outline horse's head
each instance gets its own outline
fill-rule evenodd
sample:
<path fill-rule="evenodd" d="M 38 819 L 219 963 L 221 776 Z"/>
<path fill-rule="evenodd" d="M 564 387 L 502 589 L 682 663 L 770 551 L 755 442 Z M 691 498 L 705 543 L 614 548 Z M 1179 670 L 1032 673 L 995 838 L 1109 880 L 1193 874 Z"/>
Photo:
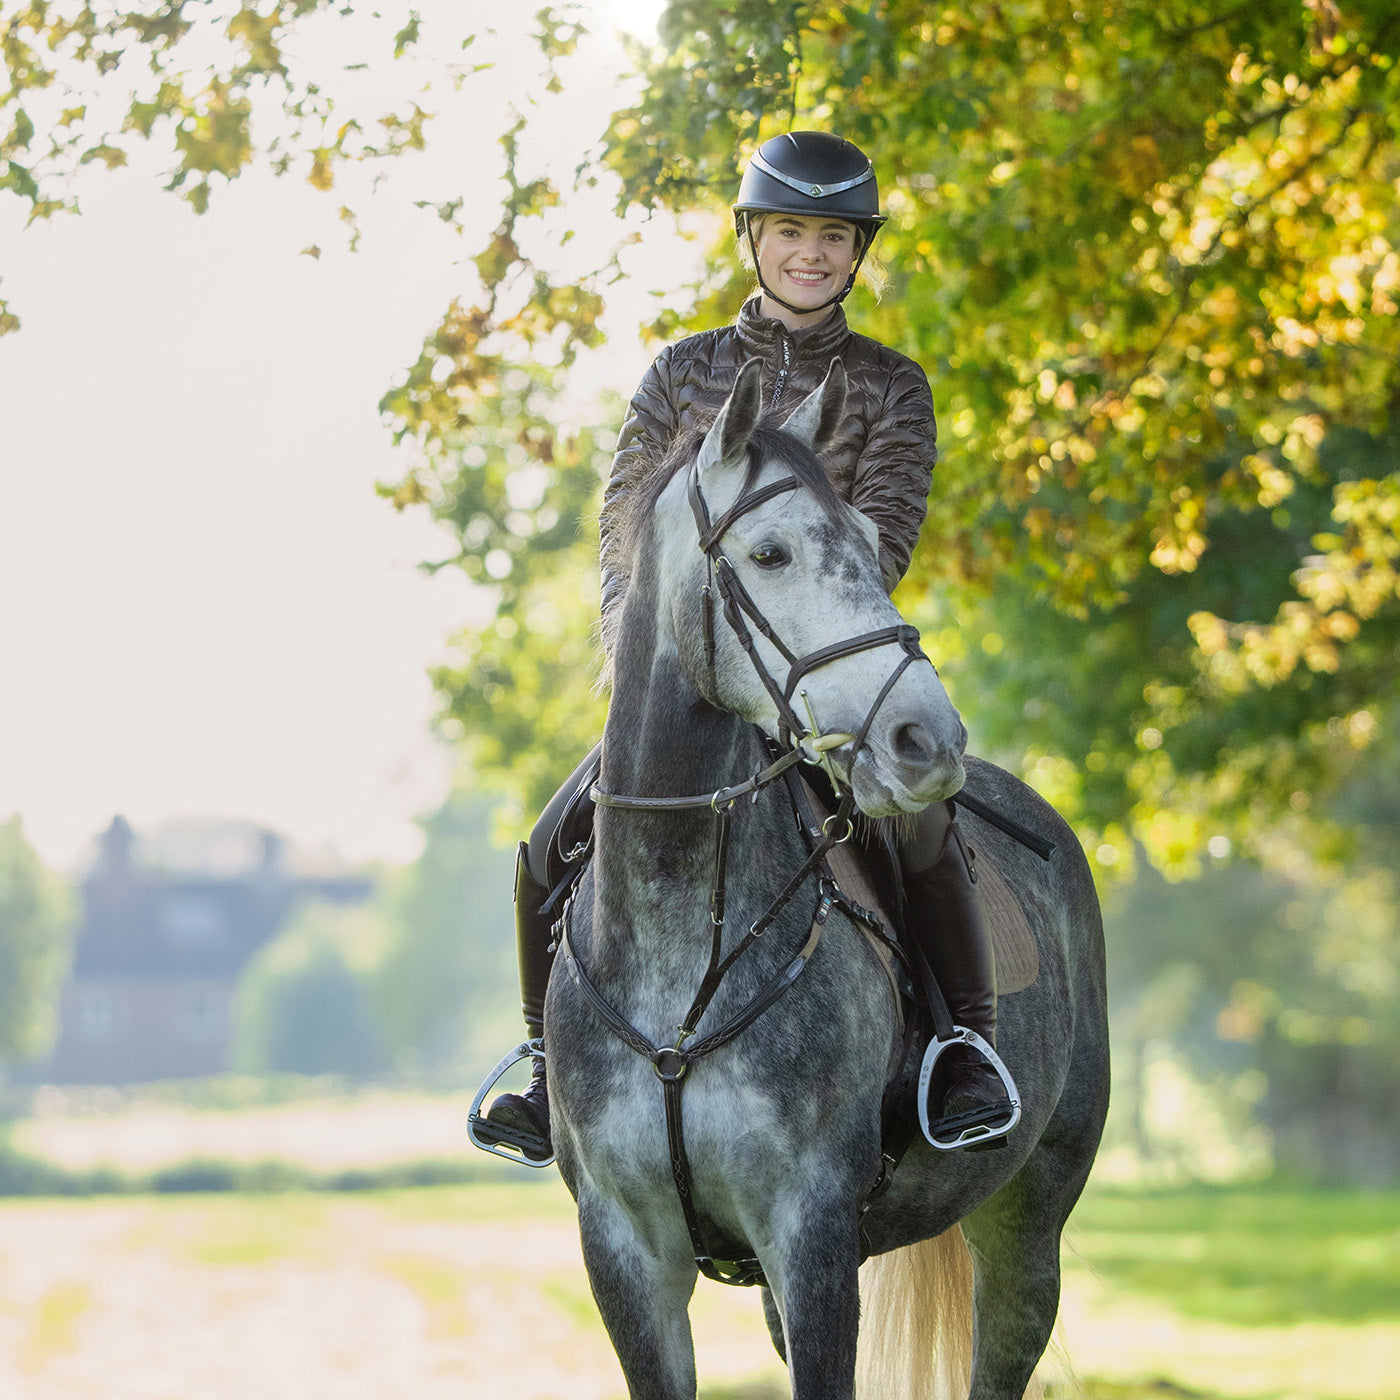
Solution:
<path fill-rule="evenodd" d="M 961 787 L 966 730 L 929 661 L 918 650 L 917 633 L 902 621 L 883 589 L 874 524 L 838 497 L 814 452 L 828 441 L 843 415 L 847 380 L 835 361 L 822 386 L 798 406 L 781 429 L 760 423 L 760 366 L 753 360 L 745 368 L 688 470 L 678 471 L 657 501 L 663 604 L 682 665 L 702 695 L 780 740 L 827 753 L 862 811 L 873 817 L 915 811 Z"/>

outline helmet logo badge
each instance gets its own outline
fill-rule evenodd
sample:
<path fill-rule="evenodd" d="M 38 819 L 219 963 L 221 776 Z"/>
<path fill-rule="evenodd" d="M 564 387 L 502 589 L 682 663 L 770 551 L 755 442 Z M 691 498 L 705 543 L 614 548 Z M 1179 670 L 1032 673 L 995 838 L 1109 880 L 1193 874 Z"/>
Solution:
<path fill-rule="evenodd" d="M 813 184 L 809 190 L 809 194 L 814 197 L 818 197 L 824 194 L 822 186 Z"/>

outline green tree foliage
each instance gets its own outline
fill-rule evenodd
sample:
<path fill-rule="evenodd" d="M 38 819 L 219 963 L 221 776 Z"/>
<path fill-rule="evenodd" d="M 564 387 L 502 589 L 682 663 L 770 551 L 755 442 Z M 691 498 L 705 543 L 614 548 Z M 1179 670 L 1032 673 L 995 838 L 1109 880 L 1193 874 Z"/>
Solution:
<path fill-rule="evenodd" d="M 435 672 L 449 734 L 463 742 L 476 772 L 501 778 L 506 795 L 527 808 L 540 806 L 598 737 L 602 709 L 591 688 L 596 675 L 588 640 L 597 612 L 596 535 L 586 525 L 610 458 L 607 428 L 562 429 L 554 419 L 564 380 L 581 347 L 599 343 L 601 299 L 594 293 L 560 296 L 542 275 L 523 288 L 511 275 L 520 256 L 492 250 L 516 250 L 515 225 L 556 202 L 550 187 L 516 185 L 511 174 L 512 205 L 478 265 L 490 294 L 470 310 L 455 304 L 405 378 L 380 405 L 398 424 L 398 437 L 414 442 L 420 459 L 402 481 L 380 488 L 399 508 L 421 503 L 454 532 L 461 549 L 449 561 L 494 593 L 494 617 L 485 627 L 466 630 L 457 640 L 457 660 Z M 517 153 L 509 135 L 504 144 L 513 167 Z"/>
<path fill-rule="evenodd" d="M 111 170 L 128 164 L 140 144 L 149 143 L 168 159 L 167 186 L 203 214 L 218 183 L 232 180 L 261 160 L 277 174 L 297 173 L 319 190 L 332 191 L 342 166 L 373 164 L 423 146 L 430 112 L 410 96 L 371 116 L 356 100 L 355 75 L 370 65 L 404 58 L 419 40 L 420 18 L 405 2 L 359 12 L 343 0 L 278 0 L 261 5 L 231 0 L 134 0 L 117 8 L 87 0 L 0 0 L 0 189 L 27 203 L 30 221 L 77 209 L 70 183 L 79 169 L 97 163 Z M 346 63 L 327 27 L 354 23 L 366 62 Z M 476 66 L 460 58 L 474 36 L 456 39 L 459 55 L 440 66 L 437 78 L 460 83 Z M 20 320 L 0 299 L 0 334 L 17 329 Z M 354 212 L 342 206 L 341 217 L 353 227 Z"/>
<path fill-rule="evenodd" d="M 1239 864 L 1209 869 L 1197 880 L 1172 885 L 1151 871 L 1110 900 L 1108 912 L 1114 1024 L 1121 1065 L 1140 1065 L 1144 1048 L 1170 1045 L 1226 1103 L 1235 1102 L 1239 1122 L 1251 1116 L 1270 1131 L 1274 1163 L 1297 1179 L 1374 1185 L 1400 1178 L 1396 1104 L 1400 1097 L 1400 1018 L 1396 1011 L 1396 956 L 1400 946 L 1394 876 L 1373 866 L 1358 878 L 1328 878 L 1308 870 L 1295 879 Z M 1143 1086 L 1138 1082 L 1118 1108 L 1130 1116 Z"/>
<path fill-rule="evenodd" d="M 455 301 L 404 378 L 380 402 L 400 441 L 417 456 L 404 478 L 380 488 L 398 509 L 423 504 L 455 534 L 461 549 L 448 561 L 494 593 L 494 617 L 486 626 L 466 629 L 457 640 L 457 659 L 435 672 L 448 735 L 463 742 L 474 770 L 508 799 L 515 820 L 542 805 L 600 734 L 604 711 L 590 636 L 597 617 L 596 533 L 591 523 L 622 409 L 607 400 L 598 419 L 569 426 L 559 415 L 563 392 L 580 354 L 604 345 L 602 285 L 620 276 L 617 249 L 599 270 L 557 256 L 572 238 L 558 188 L 548 175 L 522 175 L 523 117 L 501 136 L 505 165 L 501 220 L 475 262 L 482 295 L 471 307 Z M 579 28 L 547 10 L 539 13 L 538 41 L 550 63 L 570 56 Z M 559 83 L 552 67 L 539 82 L 543 102 Z"/>
<path fill-rule="evenodd" d="M 1400 857 L 1400 736 L 1393 727 L 1373 740 L 1373 762 L 1336 797 L 1337 814 L 1359 833 L 1344 862 L 1330 858 L 1301 823 L 1281 823 L 1271 831 L 1268 866 L 1230 861 L 1228 843 L 1217 837 L 1207 867 L 1196 880 L 1170 883 L 1151 870 L 1108 894 L 1105 908 L 1114 1033 L 1131 1085 L 1120 1106 L 1128 1116 L 1143 1085 L 1133 1071 L 1150 1047 L 1171 1047 L 1245 1119 L 1252 1117 L 1269 1130 L 1275 1163 L 1299 1179 L 1375 1184 L 1400 1180 L 1400 892 L 1395 873 Z"/>
<path fill-rule="evenodd" d="M 1086 12 L 1063 0 L 942 8 L 909 1 L 778 6 L 751 0 L 677 0 L 664 11 L 658 47 L 636 49 L 641 96 L 619 112 L 580 182 L 613 182 L 620 209 L 713 211 L 717 230 L 749 150 L 792 124 L 836 127 L 868 149 L 881 173 L 891 218 L 880 240 L 892 277 L 882 305 L 855 298 L 856 323 L 923 362 L 933 379 L 944 445 L 928 527 L 900 599 L 938 644 L 985 748 L 1029 755 L 1028 775 L 1054 792 L 1109 861 L 1140 841 L 1164 868 L 1185 870 L 1213 833 L 1249 847 L 1255 832 L 1347 780 L 1393 704 L 1400 673 L 1400 493 L 1395 470 L 1400 224 L 1397 207 L 1400 22 L 1390 4 L 1276 3 L 1231 7 L 1124 0 Z M 521 399 L 502 422 L 499 378 L 480 369 L 552 335 L 562 364 L 597 333 L 596 303 L 613 271 L 561 279 L 530 247 L 526 225 L 544 226 L 559 194 L 527 176 L 512 132 L 504 222 L 477 264 L 487 293 L 467 337 L 433 342 L 454 367 L 433 386 L 428 468 L 399 487 L 451 520 L 463 491 L 462 440 L 489 458 L 510 443 L 551 468 L 554 491 L 572 474 L 595 490 L 596 453 L 551 463 L 529 445 L 542 417 Z M 467 639 L 463 664 L 439 676 L 454 707 L 495 676 L 540 676 L 546 640 L 510 627 Z M 746 287 L 721 231 L 706 279 L 653 327 L 667 336 L 714 323 L 733 312 Z M 560 774 L 571 756 L 511 737 L 502 756 Z M 489 314 L 509 291 L 524 320 Z"/>
<path fill-rule="evenodd" d="M 65 885 L 44 867 L 26 838 L 18 815 L 0 823 L 0 1064 L 13 1064 L 35 1058 L 47 1049 L 56 1030 L 56 1014 L 59 986 L 67 972 L 70 954 L 70 899 Z"/>
<path fill-rule="evenodd" d="M 901 600 L 961 668 L 961 698 L 988 748 L 1030 752 L 1028 773 L 1070 803 L 1095 849 L 1126 851 L 1130 835 L 1166 867 L 1183 867 L 1214 831 L 1247 846 L 1254 831 L 1347 778 L 1394 707 L 1400 515 L 1393 408 L 1397 390 L 1397 14 L 1383 0 L 1269 0 L 1251 7 L 1121 0 L 1083 12 L 1068 0 L 937 8 L 907 0 L 777 6 L 762 0 L 676 0 L 663 12 L 659 44 L 634 49 L 638 94 L 583 157 L 571 187 L 540 162 L 560 133 L 539 139 L 582 32 L 582 11 L 563 5 L 535 16 L 544 70 L 506 117 L 500 221 L 475 260 L 480 294 L 456 302 L 383 406 L 415 455 L 402 481 L 385 487 L 398 506 L 425 504 L 458 532 L 456 563 L 497 591 L 498 618 L 461 639 L 459 660 L 439 673 L 449 725 L 525 805 L 535 805 L 598 728 L 585 624 L 592 611 L 588 517 L 619 412 L 560 421 L 557 396 L 581 353 L 596 350 L 618 255 L 587 265 L 561 255 L 599 189 L 622 211 L 696 210 L 719 228 L 742 161 L 758 141 L 793 124 L 839 127 L 876 158 L 892 218 L 880 240 L 893 277 L 883 305 L 856 298 L 857 322 L 924 362 L 934 382 L 945 446 L 930 523 Z M 8 88 L 0 99 L 5 188 L 41 218 L 69 205 L 65 182 L 83 163 L 121 164 L 142 141 L 170 150 L 170 185 L 202 209 L 215 176 L 231 179 L 258 159 L 326 187 L 340 166 L 421 146 L 429 112 L 416 102 L 366 125 L 337 86 L 363 64 L 316 67 L 316 39 L 367 17 L 314 0 L 257 8 L 150 0 L 132 10 L 30 0 L 0 9 Z M 677 290 L 652 329 L 671 336 L 730 315 L 745 289 L 722 234 L 701 287 Z M 425 27 L 408 8 L 373 14 L 382 56 L 416 53 Z M 456 82 L 472 70 L 460 56 L 438 64 Z"/>

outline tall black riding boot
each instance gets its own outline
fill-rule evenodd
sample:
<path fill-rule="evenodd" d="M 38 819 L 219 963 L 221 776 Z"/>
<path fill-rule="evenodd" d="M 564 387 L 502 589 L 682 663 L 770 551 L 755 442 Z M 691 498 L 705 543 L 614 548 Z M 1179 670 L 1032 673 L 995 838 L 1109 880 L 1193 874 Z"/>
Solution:
<path fill-rule="evenodd" d="M 951 821 L 937 859 L 929 867 L 905 876 L 910 930 L 946 1000 L 954 1022 L 976 1032 L 995 1049 L 996 997 L 994 949 L 978 904 L 974 861 L 957 825 Z M 959 1046 L 943 1054 L 938 1067 L 947 1073 L 938 1119 L 955 1130 L 1010 1115 L 1010 1103 L 999 1075 L 975 1049 Z"/>
<path fill-rule="evenodd" d="M 551 918 L 539 912 L 550 891 L 535 880 L 527 865 L 525 843 L 521 843 L 518 854 L 515 889 L 515 911 L 523 1014 L 530 1039 L 537 1040 L 542 1036 L 544 1001 L 553 959 Z M 523 1094 L 505 1093 L 495 1097 L 484 1119 L 475 1124 L 478 1136 L 517 1147 L 527 1156 L 544 1162 L 552 1154 L 545 1060 L 541 1053 L 533 1057 L 533 1075 Z"/>

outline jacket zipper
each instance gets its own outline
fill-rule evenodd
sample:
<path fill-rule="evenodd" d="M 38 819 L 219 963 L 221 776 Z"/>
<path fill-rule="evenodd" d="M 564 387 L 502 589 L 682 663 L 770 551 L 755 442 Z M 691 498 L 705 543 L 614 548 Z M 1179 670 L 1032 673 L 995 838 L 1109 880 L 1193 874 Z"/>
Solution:
<path fill-rule="evenodd" d="M 770 403 L 770 412 L 775 411 L 781 398 L 790 369 L 791 353 L 790 343 L 786 335 L 780 335 L 783 362 L 775 382 L 772 397 Z"/>

